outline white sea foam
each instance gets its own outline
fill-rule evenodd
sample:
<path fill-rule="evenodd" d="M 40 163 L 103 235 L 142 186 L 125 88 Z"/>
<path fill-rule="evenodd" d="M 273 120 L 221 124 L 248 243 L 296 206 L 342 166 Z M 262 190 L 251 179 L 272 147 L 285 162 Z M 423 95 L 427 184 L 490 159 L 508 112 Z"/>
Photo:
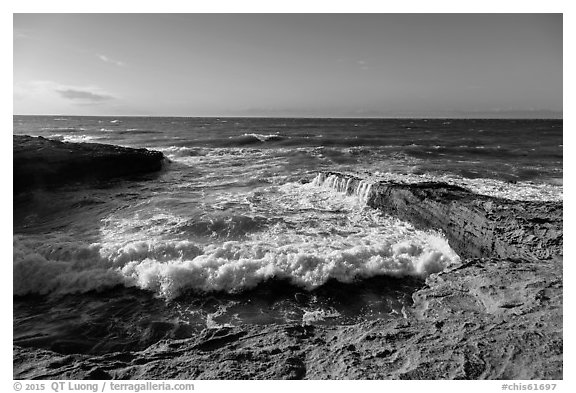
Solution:
<path fill-rule="evenodd" d="M 348 196 L 307 184 L 288 183 L 280 187 L 272 187 L 251 203 L 254 214 L 266 211 L 272 218 L 277 217 L 275 223 L 248 234 L 244 239 L 200 244 L 174 235 L 189 224 L 189 218 L 167 213 L 152 214 L 146 217 L 139 215 L 112 215 L 103 222 L 98 241 L 88 244 L 67 235 L 19 235 L 14 237 L 14 295 L 23 295 L 31 293 L 48 294 L 78 293 L 108 288 L 117 285 L 133 286 L 154 292 L 165 299 L 175 298 L 187 290 L 237 292 L 252 288 L 269 278 L 285 279 L 297 286 L 310 290 L 322 285 L 331 279 L 348 282 L 377 275 L 408 276 L 424 277 L 460 260 L 440 233 L 417 231 L 407 223 L 382 216 L 378 212 L 360 207 L 357 195 Z"/>
<path fill-rule="evenodd" d="M 242 136 L 249 137 L 253 137 L 261 141 L 261 142 L 265 142 L 269 140 L 278 138 L 282 137 L 281 135 L 277 134 L 268 134 L 250 133 L 246 133 Z"/>
<path fill-rule="evenodd" d="M 337 311 L 333 309 L 328 310 L 320 309 L 318 310 L 305 311 L 302 318 L 302 323 L 305 325 L 309 325 L 319 321 L 323 321 L 327 318 L 338 318 L 341 314 Z"/>
<path fill-rule="evenodd" d="M 365 180 L 360 180 L 357 185 L 356 188 L 352 189 L 352 177 L 344 177 L 333 174 L 328 176 L 322 173 L 319 173 L 312 182 L 312 185 L 317 186 L 321 186 L 347 194 L 355 195 L 361 202 L 366 203 L 370 197 L 373 183 Z"/>
<path fill-rule="evenodd" d="M 162 151 L 166 155 L 171 158 L 185 157 L 198 156 L 207 154 L 206 149 L 197 147 L 172 146 L 171 146 L 165 147 L 157 148 L 157 150 Z"/>
<path fill-rule="evenodd" d="M 310 290 L 333 278 L 343 282 L 351 282 L 357 279 L 383 274 L 398 276 L 408 275 L 423 276 L 440 271 L 458 257 L 452 252 L 445 255 L 449 248 L 446 244 L 443 251 L 429 244 L 431 239 L 419 237 L 397 242 L 392 239 L 365 238 L 345 241 L 327 238 L 317 242 L 308 237 L 294 234 L 277 235 L 273 237 L 262 234 L 267 241 L 254 239 L 246 242 L 231 241 L 220 245 L 211 245 L 206 247 L 203 254 L 191 259 L 180 258 L 165 262 L 148 258 L 142 261 L 128 262 L 121 270 L 128 282 L 141 288 L 152 290 L 167 298 L 178 296 L 182 290 L 191 288 L 202 291 L 220 291 L 235 292 L 254 287 L 261 282 L 273 278 L 287 279 L 294 284 Z"/>
<path fill-rule="evenodd" d="M 80 243 L 64 236 L 27 236 L 15 236 L 13 247 L 13 295 L 63 293 L 79 293 L 106 288 L 124 283 L 123 277 L 104 260 L 100 257 L 98 245 Z"/>
<path fill-rule="evenodd" d="M 225 314 L 230 307 L 236 304 L 236 302 L 230 302 L 229 304 L 225 305 L 220 305 L 216 311 L 212 313 L 207 314 L 206 319 L 206 327 L 209 328 L 231 327 L 234 326 L 228 323 L 221 324 L 215 321 L 214 317 L 215 318 L 219 317 Z"/>
<path fill-rule="evenodd" d="M 79 143 L 83 143 L 92 141 L 98 138 L 88 135 L 67 135 L 57 134 L 53 134 L 48 137 L 48 138 L 60 141 L 66 142 Z"/>
<path fill-rule="evenodd" d="M 404 184 L 409 184 L 427 182 L 442 182 L 463 187 L 477 194 L 512 200 L 535 201 L 563 201 L 563 189 L 561 179 L 550 179 L 548 183 L 537 183 L 526 181 L 512 183 L 494 179 L 484 178 L 470 179 L 452 175 L 447 175 L 441 176 L 425 174 L 402 174 L 376 171 L 370 174 L 346 173 L 341 176 L 333 175 L 329 177 L 323 174 L 318 174 L 312 183 L 317 186 L 321 185 L 342 192 L 338 187 L 342 182 L 346 182 L 345 177 L 347 175 L 359 177 L 364 179 L 363 181 L 371 184 L 382 181 L 391 181 Z M 332 177 L 340 180 L 329 179 Z"/>

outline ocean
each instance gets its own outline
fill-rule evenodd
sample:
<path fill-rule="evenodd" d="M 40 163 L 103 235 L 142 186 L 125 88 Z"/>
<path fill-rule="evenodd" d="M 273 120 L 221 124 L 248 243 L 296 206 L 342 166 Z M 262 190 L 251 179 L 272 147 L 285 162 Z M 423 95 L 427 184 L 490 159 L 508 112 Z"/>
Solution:
<path fill-rule="evenodd" d="M 192 337 L 206 328 L 247 324 L 351 324 L 371 319 L 400 318 L 412 303 L 411 293 L 424 285 L 425 278 L 461 261 L 440 230 L 423 230 L 365 206 L 372 181 L 413 182 L 440 181 L 462 186 L 477 193 L 515 200 L 562 201 L 563 151 L 562 120 L 424 119 L 320 119 L 14 116 L 14 134 L 24 134 L 66 141 L 102 143 L 159 150 L 168 158 L 162 171 L 133 179 L 108 181 L 90 185 L 71 184 L 54 191 L 38 191 L 14 201 L 13 315 L 14 344 L 66 353 L 100 353 L 143 349 L 159 340 Z M 329 177 L 318 175 L 323 171 L 354 173 L 366 179 L 351 195 L 345 195 Z"/>

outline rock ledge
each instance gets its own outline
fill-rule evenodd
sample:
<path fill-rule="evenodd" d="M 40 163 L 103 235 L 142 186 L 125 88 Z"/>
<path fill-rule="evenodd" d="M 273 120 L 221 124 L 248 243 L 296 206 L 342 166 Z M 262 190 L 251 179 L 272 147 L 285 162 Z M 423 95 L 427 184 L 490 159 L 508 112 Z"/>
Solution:
<path fill-rule="evenodd" d="M 161 170 L 164 157 L 161 152 L 144 149 L 137 149 L 94 143 L 75 143 L 63 142 L 37 137 L 13 135 L 14 194 L 37 189 L 49 189 L 76 182 L 85 182 L 106 180 L 120 177 L 137 175 Z"/>
<path fill-rule="evenodd" d="M 414 303 L 400 318 L 370 321 L 348 326 L 279 325 L 207 329 L 196 337 L 183 340 L 163 340 L 142 351 L 94 356 L 82 354 L 66 355 L 44 350 L 14 346 L 14 378 L 19 379 L 265 379 L 563 379 L 563 344 L 562 203 L 508 201 L 476 195 L 462 188 L 439 184 L 402 185 L 381 183 L 372 187 L 369 205 L 425 228 L 436 228 L 444 231 L 453 247 L 463 256 L 461 264 L 427 278 L 426 286 L 413 294 Z"/>

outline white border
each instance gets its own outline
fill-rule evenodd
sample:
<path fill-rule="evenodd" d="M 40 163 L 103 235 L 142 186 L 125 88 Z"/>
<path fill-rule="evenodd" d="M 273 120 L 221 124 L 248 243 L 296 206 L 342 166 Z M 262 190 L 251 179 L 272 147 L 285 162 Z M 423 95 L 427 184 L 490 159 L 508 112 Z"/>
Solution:
<path fill-rule="evenodd" d="M 12 109 L 12 62 L 7 62 L 12 53 L 12 13 L 56 13 L 60 12 L 105 13 L 149 13 L 194 12 L 258 13 L 269 12 L 279 13 L 292 12 L 317 13 L 380 13 L 479 13 L 564 13 L 564 142 L 565 206 L 565 263 L 564 278 L 568 284 L 574 279 L 574 250 L 569 246 L 573 243 L 574 231 L 571 224 L 574 217 L 574 193 L 571 171 L 575 166 L 573 150 L 574 138 L 573 102 L 570 98 L 574 81 L 574 54 L 575 20 L 571 1 L 521 1 L 487 0 L 472 3 L 464 1 L 415 0 L 391 2 L 362 0 L 329 2 L 298 0 L 283 2 L 234 0 L 203 2 L 165 0 L 161 1 L 140 1 L 100 0 L 92 2 L 65 0 L 5 0 L 2 4 L 2 13 L 0 21 L 3 53 L 11 53 L 2 61 L 4 86 L 2 93 L 2 168 L 4 172 L 4 182 L 12 182 L 12 155 L 11 151 Z M 453 392 L 471 391 L 488 392 L 500 391 L 501 382 L 494 381 L 347 381 L 272 382 L 198 381 L 196 391 L 244 391 L 269 393 L 271 389 L 315 391 L 322 389 L 347 391 L 358 388 L 381 392 L 383 388 L 394 389 L 412 389 Z M 2 312 L 6 317 L 2 329 L 1 351 L 2 391 L 12 392 L 12 342 L 11 305 L 12 287 L 11 256 L 12 220 L 12 196 L 10 187 L 5 185 L 6 190 L 3 194 L 3 219 L 6 223 L 2 227 L 2 262 L 7 270 L 2 276 Z M 564 381 L 558 381 L 560 391 L 568 391 L 569 386 L 574 386 L 574 340 L 571 333 L 575 327 L 572 312 L 574 304 L 573 285 L 566 285 L 564 292 L 565 311 L 564 316 L 564 375 Z"/>

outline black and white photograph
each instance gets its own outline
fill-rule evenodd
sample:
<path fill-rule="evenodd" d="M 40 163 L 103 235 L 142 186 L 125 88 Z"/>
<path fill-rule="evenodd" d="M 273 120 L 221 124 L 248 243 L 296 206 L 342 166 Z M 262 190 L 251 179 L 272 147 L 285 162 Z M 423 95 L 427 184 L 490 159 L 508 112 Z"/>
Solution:
<path fill-rule="evenodd" d="M 193 380 L 490 380 L 539 381 L 537 390 L 553 390 L 551 381 L 563 381 L 563 13 L 329 13 L 316 13 L 13 13 L 13 165 L 12 374 L 13 380 L 179 380 L 184 391 L 194 391 Z"/>

